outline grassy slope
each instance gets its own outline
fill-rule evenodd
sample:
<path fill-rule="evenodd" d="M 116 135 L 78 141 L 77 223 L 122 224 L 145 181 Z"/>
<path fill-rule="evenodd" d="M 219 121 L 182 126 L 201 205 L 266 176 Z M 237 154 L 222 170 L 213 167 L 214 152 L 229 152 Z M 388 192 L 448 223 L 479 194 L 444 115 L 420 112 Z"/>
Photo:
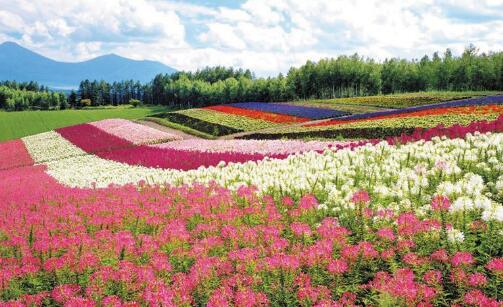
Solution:
<path fill-rule="evenodd" d="M 6 112 L 0 111 L 0 141 L 19 138 L 25 136 L 48 131 L 57 128 L 88 122 L 110 118 L 136 119 L 144 117 L 154 113 L 168 111 L 163 107 L 145 107 L 133 108 L 129 107 L 118 107 L 97 109 L 75 110 L 49 111 L 36 111 Z"/>

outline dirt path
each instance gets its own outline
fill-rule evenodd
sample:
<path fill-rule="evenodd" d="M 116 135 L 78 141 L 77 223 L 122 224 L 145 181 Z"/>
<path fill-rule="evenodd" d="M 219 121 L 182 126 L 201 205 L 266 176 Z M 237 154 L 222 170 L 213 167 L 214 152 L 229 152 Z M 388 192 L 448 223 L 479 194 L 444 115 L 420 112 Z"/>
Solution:
<path fill-rule="evenodd" d="M 136 120 L 135 122 L 152 128 L 172 134 L 179 136 L 185 140 L 190 139 L 201 139 L 201 138 L 181 131 L 176 129 L 157 124 L 157 123 L 149 121 L 141 120 Z"/>

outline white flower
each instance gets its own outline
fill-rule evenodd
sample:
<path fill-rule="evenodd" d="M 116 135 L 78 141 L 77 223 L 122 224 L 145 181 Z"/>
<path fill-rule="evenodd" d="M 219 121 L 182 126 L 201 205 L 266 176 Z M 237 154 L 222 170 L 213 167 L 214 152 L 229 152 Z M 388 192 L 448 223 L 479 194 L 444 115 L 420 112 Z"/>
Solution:
<path fill-rule="evenodd" d="M 503 222 L 503 206 L 495 204 L 495 205 L 486 209 L 482 212 L 482 218 L 485 222 L 486 221 L 494 220 L 499 222 Z"/>
<path fill-rule="evenodd" d="M 447 237 L 450 242 L 456 243 L 460 243 L 464 241 L 464 236 L 463 232 L 453 228 L 451 228 L 447 230 Z"/>

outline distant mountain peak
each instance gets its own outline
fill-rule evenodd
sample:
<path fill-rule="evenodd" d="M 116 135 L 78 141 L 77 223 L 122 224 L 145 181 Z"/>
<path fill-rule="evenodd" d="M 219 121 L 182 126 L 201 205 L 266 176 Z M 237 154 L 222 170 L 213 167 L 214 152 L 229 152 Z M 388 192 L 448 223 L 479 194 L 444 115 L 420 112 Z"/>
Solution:
<path fill-rule="evenodd" d="M 158 73 L 165 73 L 169 74 L 175 72 L 175 69 L 159 62 L 145 60 L 141 61 L 131 59 L 112 53 L 103 55 L 86 61 L 73 63 L 56 61 L 43 56 L 28 49 L 14 42 L 7 41 L 0 44 L 0 80 L 33 81 L 55 88 L 77 88 L 81 80 L 104 80 L 109 82 L 127 80 L 133 80 L 145 83 L 151 81 Z"/>

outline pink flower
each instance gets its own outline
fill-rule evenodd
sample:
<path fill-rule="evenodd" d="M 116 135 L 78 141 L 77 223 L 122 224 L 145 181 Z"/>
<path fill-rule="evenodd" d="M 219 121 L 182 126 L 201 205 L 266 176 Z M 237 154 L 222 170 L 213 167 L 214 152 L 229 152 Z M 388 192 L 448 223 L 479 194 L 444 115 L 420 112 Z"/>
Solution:
<path fill-rule="evenodd" d="M 452 282 L 459 286 L 463 286 L 466 284 L 467 278 L 468 277 L 466 272 L 461 268 L 454 268 L 451 272 L 450 278 L 451 282 Z"/>
<path fill-rule="evenodd" d="M 327 268 L 329 272 L 336 275 L 340 275 L 343 274 L 348 271 L 348 266 L 347 262 L 341 259 L 337 259 L 333 260 L 329 263 Z"/>
<path fill-rule="evenodd" d="M 438 262 L 442 262 L 444 263 L 448 261 L 449 259 L 449 257 L 446 250 L 444 249 L 439 249 L 431 254 L 431 258 L 436 261 Z"/>
<path fill-rule="evenodd" d="M 260 306 L 264 306 L 268 305 L 268 300 L 264 293 L 256 293 L 251 290 L 252 289 L 244 288 L 246 289 L 239 290 L 236 292 L 235 297 L 235 306 L 240 307 Z"/>
<path fill-rule="evenodd" d="M 457 267 L 463 265 L 470 265 L 474 263 L 475 261 L 471 253 L 467 252 L 463 252 L 459 251 L 453 256 L 451 260 L 451 264 L 455 267 Z"/>
<path fill-rule="evenodd" d="M 499 275 L 503 275 L 503 258 L 493 258 L 487 263 L 486 268 L 494 273 L 494 274 Z"/>
<path fill-rule="evenodd" d="M 315 303 L 320 300 L 330 298 L 330 290 L 325 286 L 320 286 L 314 287 L 310 285 L 306 285 L 304 286 L 299 288 L 297 295 L 298 299 L 302 302 L 308 302 L 312 304 Z"/>
<path fill-rule="evenodd" d="M 411 252 L 404 255 L 402 259 L 403 259 L 403 262 L 409 265 L 413 266 L 417 266 L 421 265 L 426 261 L 420 257 L 415 253 L 413 253 Z"/>
<path fill-rule="evenodd" d="M 487 284 L 487 280 L 485 276 L 481 273 L 477 272 L 477 273 L 470 274 L 468 278 L 468 284 L 473 287 L 482 287 L 486 285 Z"/>
<path fill-rule="evenodd" d="M 66 302 L 77 295 L 77 294 L 81 289 L 79 285 L 73 284 L 65 284 L 55 287 L 51 292 L 51 297 L 58 303 L 62 304 Z"/>
<path fill-rule="evenodd" d="M 449 207 L 450 207 L 450 203 L 449 199 L 445 196 L 441 195 L 437 195 L 433 197 L 431 204 L 433 210 L 438 211 L 448 211 Z"/>
<path fill-rule="evenodd" d="M 292 198 L 287 196 L 284 196 L 282 199 L 282 204 L 286 206 L 287 207 L 292 207 L 294 206 L 294 202 Z"/>
<path fill-rule="evenodd" d="M 318 202 L 316 198 L 312 195 L 306 195 L 302 197 L 299 202 L 299 209 L 303 210 L 307 210 L 314 209 L 318 206 Z"/>
<path fill-rule="evenodd" d="M 294 234 L 295 235 L 299 237 L 304 236 L 310 236 L 312 232 L 310 227 L 309 225 L 304 223 L 295 222 L 290 225 L 290 227 L 291 229 Z"/>
<path fill-rule="evenodd" d="M 362 203 L 360 204 L 365 204 L 369 202 L 370 200 L 369 193 L 363 190 L 358 190 L 360 191 L 355 192 L 352 197 L 351 199 L 353 203 L 357 204 Z"/>
<path fill-rule="evenodd" d="M 383 239 L 390 240 L 388 241 L 393 241 L 395 240 L 395 236 L 393 230 L 390 228 L 382 228 L 377 231 L 377 236 Z"/>
<path fill-rule="evenodd" d="M 442 281 L 442 274 L 440 271 L 436 270 L 430 270 L 425 273 L 423 277 L 424 281 L 429 285 L 436 286 L 434 285 L 439 285 Z"/>
<path fill-rule="evenodd" d="M 388 248 L 390 249 L 386 249 L 381 252 L 381 258 L 384 260 L 391 260 L 395 255 L 395 250 L 392 248 Z"/>
<path fill-rule="evenodd" d="M 478 290 L 472 290 L 466 293 L 464 297 L 464 302 L 469 305 L 477 305 L 486 299 L 486 297 L 481 291 L 477 289 Z"/>

